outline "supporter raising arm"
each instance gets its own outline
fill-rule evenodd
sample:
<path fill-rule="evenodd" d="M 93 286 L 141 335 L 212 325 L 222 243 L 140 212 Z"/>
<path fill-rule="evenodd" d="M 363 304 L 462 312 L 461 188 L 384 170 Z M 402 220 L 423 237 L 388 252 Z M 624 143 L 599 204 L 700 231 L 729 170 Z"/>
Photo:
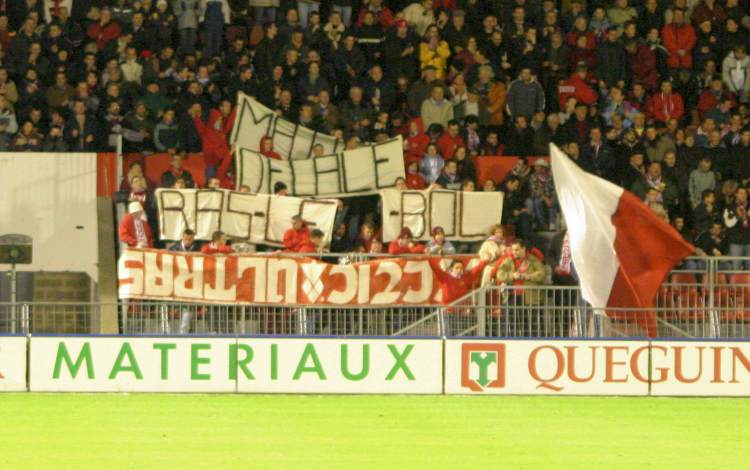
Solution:
<path fill-rule="evenodd" d="M 231 159 L 231 153 L 227 138 L 233 127 L 236 111 L 232 106 L 230 101 L 225 99 L 220 103 L 220 108 L 211 110 L 208 123 L 204 123 L 199 114 L 193 117 L 195 127 L 202 140 L 202 149 L 206 167 L 206 178 L 216 175 L 218 167 L 225 159 Z"/>
<path fill-rule="evenodd" d="M 449 268 L 446 272 L 441 267 L 439 258 L 431 258 L 429 262 L 432 269 L 440 284 L 442 296 L 441 302 L 446 305 L 451 303 L 467 294 L 480 276 L 487 262 L 486 260 L 482 260 L 475 266 L 467 272 L 461 260 L 452 260 Z"/>

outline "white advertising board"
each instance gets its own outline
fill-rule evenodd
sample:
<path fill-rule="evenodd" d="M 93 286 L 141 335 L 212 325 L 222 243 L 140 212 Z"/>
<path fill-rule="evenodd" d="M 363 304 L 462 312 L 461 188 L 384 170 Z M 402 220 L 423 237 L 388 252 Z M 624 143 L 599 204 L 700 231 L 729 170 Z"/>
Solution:
<path fill-rule="evenodd" d="M 648 341 L 584 341 L 524 340 L 502 341 L 472 340 L 447 340 L 445 346 L 445 394 L 583 395 L 639 395 L 644 396 L 648 394 L 648 363 L 649 345 Z"/>

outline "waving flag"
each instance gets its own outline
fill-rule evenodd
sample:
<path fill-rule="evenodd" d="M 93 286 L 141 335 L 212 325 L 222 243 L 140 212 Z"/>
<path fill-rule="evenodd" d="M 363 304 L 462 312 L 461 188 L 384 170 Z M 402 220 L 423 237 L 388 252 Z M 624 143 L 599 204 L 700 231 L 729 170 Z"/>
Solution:
<path fill-rule="evenodd" d="M 580 281 L 582 297 L 595 308 L 608 309 L 652 309 L 655 296 L 662 282 L 674 266 L 695 250 L 677 231 L 659 217 L 632 193 L 603 179 L 584 171 L 554 145 L 550 145 L 550 152 L 555 186 L 568 229 L 572 259 Z M 636 319 L 650 337 L 656 337 L 656 319 L 654 313 L 636 313 Z"/>

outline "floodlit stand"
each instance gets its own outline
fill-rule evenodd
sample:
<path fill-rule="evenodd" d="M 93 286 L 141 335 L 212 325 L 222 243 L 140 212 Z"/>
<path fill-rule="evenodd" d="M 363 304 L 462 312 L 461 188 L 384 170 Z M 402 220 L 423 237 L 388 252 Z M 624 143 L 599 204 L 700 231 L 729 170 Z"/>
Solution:
<path fill-rule="evenodd" d="M 26 235 L 18 234 L 7 234 L 0 237 L 0 264 L 11 264 L 11 270 L 9 274 L 10 281 L 11 321 L 11 333 L 17 333 L 17 270 L 16 266 L 19 264 L 31 264 L 32 260 L 32 238 Z"/>

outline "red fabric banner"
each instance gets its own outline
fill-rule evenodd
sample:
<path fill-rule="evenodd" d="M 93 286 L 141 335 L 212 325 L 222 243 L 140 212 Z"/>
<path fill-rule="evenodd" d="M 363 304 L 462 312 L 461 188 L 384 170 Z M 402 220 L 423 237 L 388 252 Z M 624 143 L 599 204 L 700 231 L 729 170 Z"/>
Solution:
<path fill-rule="evenodd" d="M 329 264 L 316 259 L 286 257 L 282 255 L 237 255 L 219 256 L 152 250 L 128 249 L 121 256 L 118 267 L 119 297 L 123 299 L 167 300 L 185 302 L 234 304 L 371 305 L 424 305 L 439 304 L 440 285 L 429 263 L 429 257 L 390 258 L 351 264 Z M 466 258 L 470 268 L 477 262 L 476 258 Z"/>

